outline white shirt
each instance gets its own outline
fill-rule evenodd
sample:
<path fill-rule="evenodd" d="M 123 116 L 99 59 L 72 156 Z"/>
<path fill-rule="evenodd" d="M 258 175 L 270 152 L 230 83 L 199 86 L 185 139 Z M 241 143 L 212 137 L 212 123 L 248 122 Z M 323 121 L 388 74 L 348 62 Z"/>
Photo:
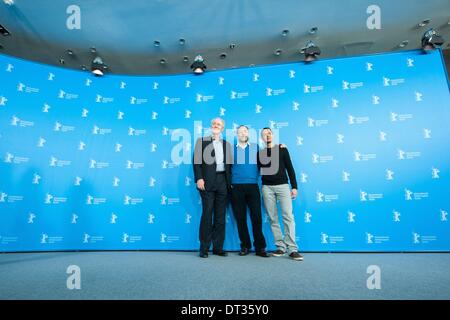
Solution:
<path fill-rule="evenodd" d="M 218 172 L 225 171 L 224 157 L 223 148 L 223 141 L 219 139 L 218 140 L 214 139 L 213 140 L 213 145 L 215 153 L 216 165 L 217 163 L 216 171 Z"/>
<path fill-rule="evenodd" d="M 243 148 L 238 142 L 236 145 L 236 147 L 240 147 L 240 148 L 244 149 L 249 146 L 251 145 L 249 144 L 251 143 L 247 142 L 246 143 Z"/>

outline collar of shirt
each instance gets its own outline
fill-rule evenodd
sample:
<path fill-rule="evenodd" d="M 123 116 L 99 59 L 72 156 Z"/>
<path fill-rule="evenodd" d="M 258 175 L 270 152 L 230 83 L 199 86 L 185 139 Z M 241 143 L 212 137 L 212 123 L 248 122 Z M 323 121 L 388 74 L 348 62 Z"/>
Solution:
<path fill-rule="evenodd" d="M 242 149 L 244 149 L 249 146 L 250 146 L 250 144 L 248 141 L 243 148 L 238 142 L 236 145 L 236 147 L 238 147 Z"/>

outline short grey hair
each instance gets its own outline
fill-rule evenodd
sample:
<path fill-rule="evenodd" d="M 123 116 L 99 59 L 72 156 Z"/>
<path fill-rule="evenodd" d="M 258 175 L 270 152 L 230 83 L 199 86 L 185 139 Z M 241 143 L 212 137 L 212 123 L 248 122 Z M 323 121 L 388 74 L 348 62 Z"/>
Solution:
<path fill-rule="evenodd" d="M 218 117 L 214 118 L 211 120 L 211 126 L 212 124 L 215 120 L 217 120 L 221 121 L 223 128 L 225 128 L 225 122 L 222 118 Z"/>

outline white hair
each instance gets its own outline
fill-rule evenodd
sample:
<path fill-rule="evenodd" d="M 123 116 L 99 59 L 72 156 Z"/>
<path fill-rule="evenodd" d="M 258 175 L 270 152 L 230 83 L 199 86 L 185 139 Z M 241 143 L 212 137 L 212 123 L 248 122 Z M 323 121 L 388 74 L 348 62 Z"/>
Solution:
<path fill-rule="evenodd" d="M 225 122 L 222 118 L 218 117 L 214 118 L 211 120 L 211 126 L 215 120 L 217 120 L 221 121 L 223 128 L 225 128 Z"/>

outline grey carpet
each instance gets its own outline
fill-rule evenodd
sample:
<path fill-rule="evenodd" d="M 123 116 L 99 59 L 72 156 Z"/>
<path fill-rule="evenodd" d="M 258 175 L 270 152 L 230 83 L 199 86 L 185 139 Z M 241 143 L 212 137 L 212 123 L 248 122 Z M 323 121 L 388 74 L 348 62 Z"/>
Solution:
<path fill-rule="evenodd" d="M 286 257 L 259 258 L 253 255 L 240 257 L 234 252 L 227 257 L 210 256 L 207 260 L 199 258 L 196 252 L 57 252 L 53 253 L 28 253 L 0 254 L 0 299 L 270 299 L 450 299 L 450 253 L 306 253 L 304 262 L 295 262 Z M 69 290 L 66 286 L 67 277 L 66 270 L 69 265 L 78 265 L 81 269 L 81 290 Z M 369 265 L 378 265 L 381 269 L 381 290 L 369 290 L 366 285 L 367 276 L 366 270 Z"/>

